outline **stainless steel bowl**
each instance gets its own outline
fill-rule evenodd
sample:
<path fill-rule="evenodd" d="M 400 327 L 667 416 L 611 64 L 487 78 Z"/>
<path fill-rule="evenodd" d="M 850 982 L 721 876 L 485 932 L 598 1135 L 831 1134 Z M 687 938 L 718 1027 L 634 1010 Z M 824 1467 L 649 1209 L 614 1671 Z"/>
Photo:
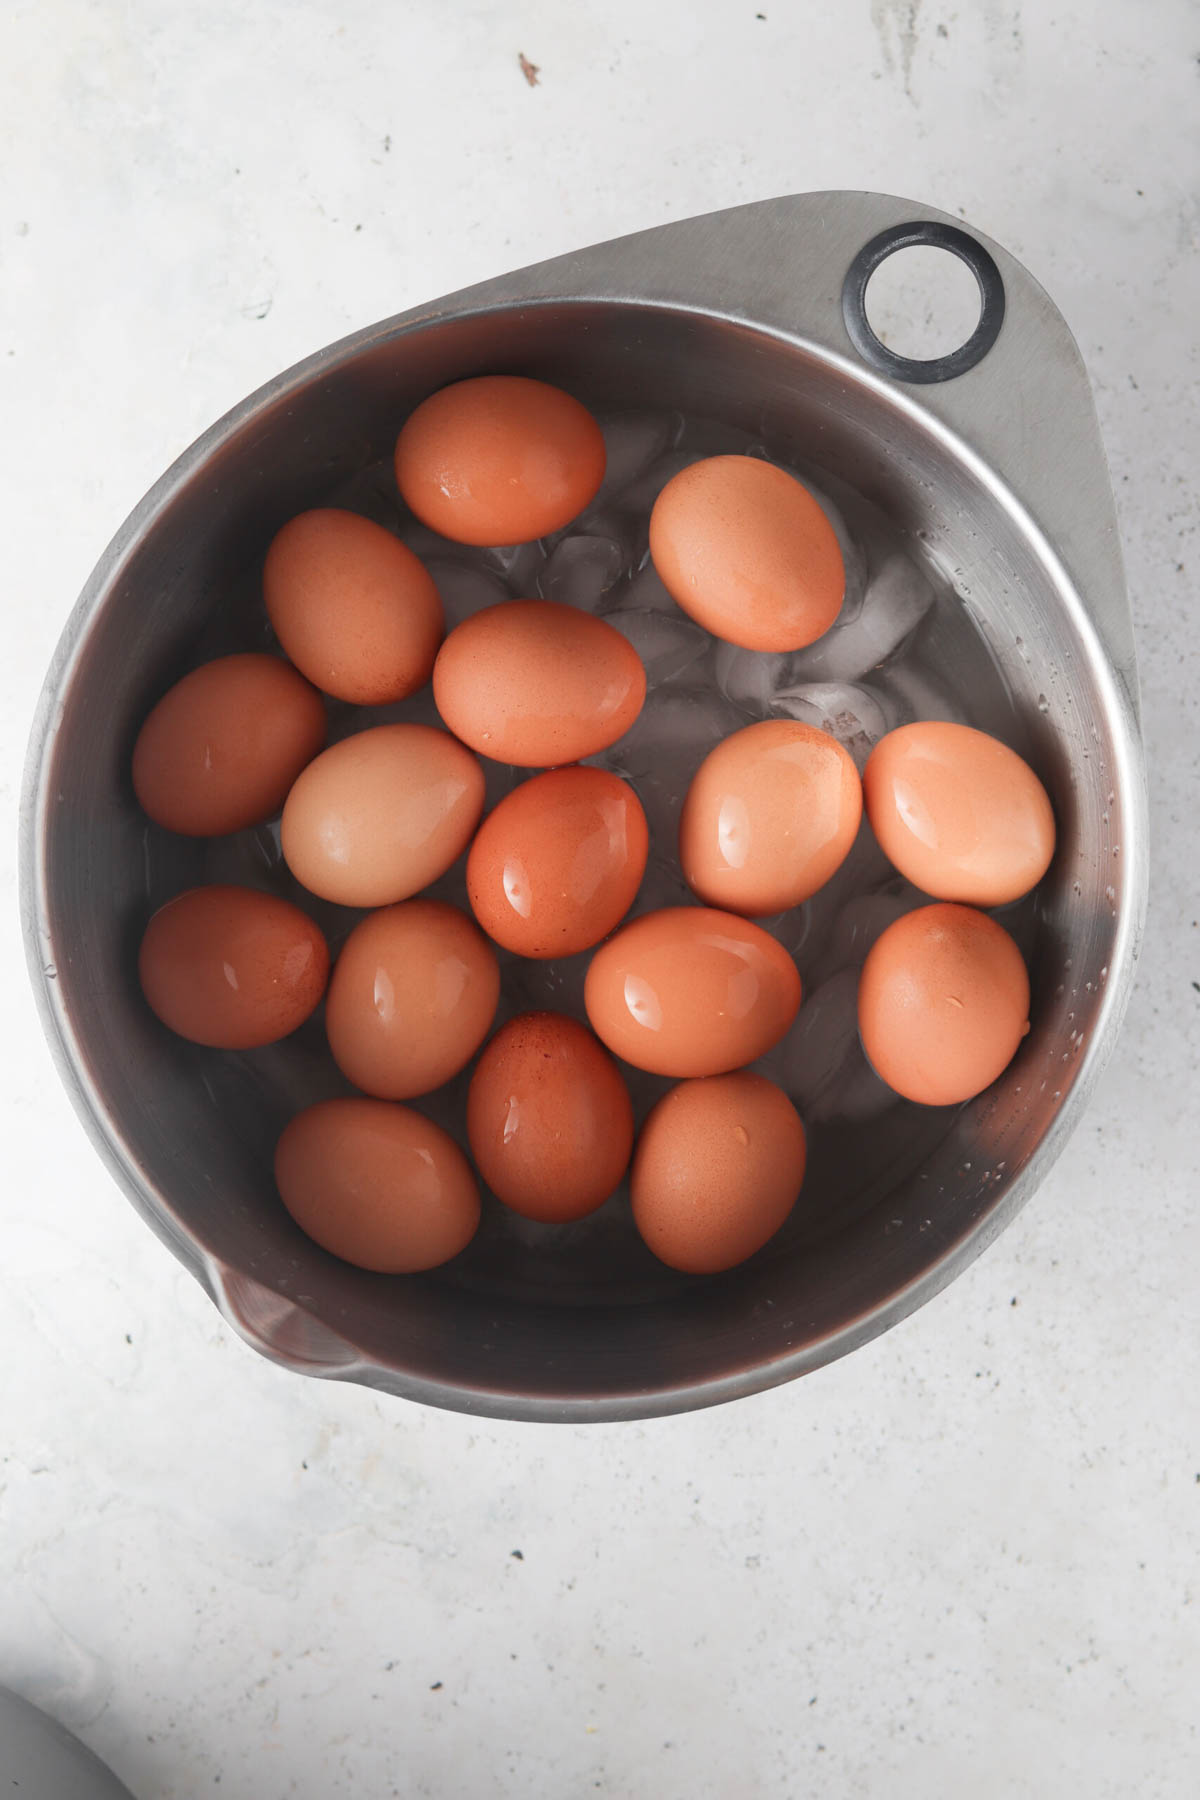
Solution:
<path fill-rule="evenodd" d="M 47 678 L 31 747 L 22 823 L 24 917 L 32 975 L 63 1078 L 94 1141 L 132 1202 L 254 1347 L 297 1371 L 351 1380 L 445 1407 L 527 1420 L 648 1417 L 734 1398 L 802 1374 L 858 1346 L 926 1301 L 985 1247 L 1036 1188 L 1076 1124 L 1116 1034 L 1132 981 L 1146 898 L 1146 814 L 1133 643 L 1110 489 L 1086 376 L 1075 343 L 1043 290 L 1004 250 L 926 207 L 875 194 L 824 193 L 765 202 L 649 231 L 483 284 L 358 333 L 283 374 L 220 421 L 168 471 L 115 536 L 73 612 Z M 461 1262 L 421 1278 L 387 1279 L 340 1265 L 302 1237 L 273 1198 L 268 1155 L 280 1119 L 215 1101 L 197 1052 L 166 1040 L 140 1000 L 133 966 L 146 910 L 142 821 L 129 784 L 129 749 L 148 705 L 199 642 L 215 595 L 256 563 L 275 528 L 390 450 L 399 419 L 431 389 L 470 373 L 509 370 L 544 376 L 603 406 L 671 406 L 743 427 L 849 483 L 889 514 L 919 554 L 952 579 L 963 604 L 945 650 L 967 688 L 990 657 L 1003 676 L 1057 810 L 1061 845 L 1039 907 L 1032 1034 L 1000 1083 L 958 1113 L 926 1112 L 899 1137 L 886 1126 L 832 1136 L 814 1190 L 826 1198 L 749 1265 L 711 1282 L 599 1255 L 587 1274 L 484 1237 Z M 979 332 L 960 355 L 934 366 L 905 364 L 872 337 L 861 304 L 870 268 L 898 242 L 939 242 L 975 266 L 985 303 Z M 179 841 L 170 871 L 178 888 L 196 875 L 195 846 Z"/>

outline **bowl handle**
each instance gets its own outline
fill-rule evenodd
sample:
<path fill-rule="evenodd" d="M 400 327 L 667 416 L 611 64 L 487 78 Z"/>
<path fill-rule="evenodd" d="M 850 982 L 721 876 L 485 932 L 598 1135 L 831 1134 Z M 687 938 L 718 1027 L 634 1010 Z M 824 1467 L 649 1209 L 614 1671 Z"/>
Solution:
<path fill-rule="evenodd" d="M 1110 482 L 1088 377 L 1078 348 L 1058 309 L 1028 271 L 1001 246 L 936 209 L 910 200 L 868 192 L 834 191 L 789 196 L 700 216 L 621 238 L 498 278 L 412 314 L 414 324 L 436 316 L 549 299 L 617 300 L 679 307 L 778 332 L 845 364 L 852 379 L 882 380 L 953 435 L 985 476 L 999 481 L 1041 531 L 1083 601 L 1135 721 L 1138 701 L 1134 640 Z M 983 306 L 979 327 L 961 350 L 930 365 L 889 353 L 871 331 L 861 303 L 867 280 L 884 256 L 909 243 L 939 243 L 970 263 L 980 283 Z"/>

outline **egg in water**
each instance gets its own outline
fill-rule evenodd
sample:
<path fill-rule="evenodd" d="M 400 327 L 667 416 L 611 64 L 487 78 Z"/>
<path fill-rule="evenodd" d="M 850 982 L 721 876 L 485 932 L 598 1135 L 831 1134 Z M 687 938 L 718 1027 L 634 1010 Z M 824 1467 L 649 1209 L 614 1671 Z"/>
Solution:
<path fill-rule="evenodd" d="M 567 1016 L 550 1012 L 522 1014 L 503 1027 L 487 1045 L 472 1076 L 467 1105 L 467 1133 L 476 1165 L 492 1193 L 513 1211 L 533 1220 L 559 1223 L 583 1217 L 600 1207 L 620 1182 L 628 1164 L 633 1141 L 633 1115 L 628 1091 L 615 1063 L 586 1028 Z"/>
<path fill-rule="evenodd" d="M 279 1138 L 274 1159 L 276 1185 L 285 1207 L 302 1230 L 326 1251 L 361 1268 L 387 1274 L 409 1274 L 436 1268 L 461 1252 L 474 1237 L 480 1218 L 480 1193 L 464 1153 L 445 1131 L 413 1109 L 377 1100 L 354 1097 L 322 1101 L 294 1116 Z"/>
<path fill-rule="evenodd" d="M 774 1236 L 791 1212 L 803 1185 L 807 1151 L 804 1127 L 793 1104 L 778 1086 L 757 1073 L 744 1071 L 679 1083 L 652 1108 L 639 1137 L 631 1175 L 633 1214 L 638 1231 L 652 1252 L 667 1265 L 689 1273 L 706 1274 L 726 1270 L 746 1260 Z"/>
<path fill-rule="evenodd" d="M 512 545 L 540 538 L 565 526 L 592 501 L 604 478 L 606 455 L 602 432 L 590 412 L 570 394 L 546 383 L 521 376 L 481 376 L 459 381 L 432 394 L 415 409 L 399 433 L 395 450 L 395 475 L 401 495 L 416 517 L 440 535 L 461 543 L 484 546 Z"/>
<path fill-rule="evenodd" d="M 1007 1067 L 1029 1029 L 1030 984 L 1022 955 L 1009 933 L 987 914 L 959 904 L 934 904 L 906 914 L 887 927 L 869 951 L 858 984 L 858 1020 L 863 1049 L 879 1076 L 901 1096 L 926 1105 L 953 1105 L 968 1100 L 988 1087 Z"/>

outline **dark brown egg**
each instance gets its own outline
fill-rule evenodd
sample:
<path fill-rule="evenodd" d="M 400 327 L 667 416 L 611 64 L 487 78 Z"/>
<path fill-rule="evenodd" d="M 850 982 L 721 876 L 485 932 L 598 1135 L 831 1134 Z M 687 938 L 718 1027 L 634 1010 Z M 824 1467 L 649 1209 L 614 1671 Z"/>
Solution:
<path fill-rule="evenodd" d="M 289 1035 L 315 1010 L 325 990 L 329 964 L 327 946 L 319 929 L 300 909 L 280 897 L 239 886 L 215 885 L 188 890 L 158 910 L 148 924 L 139 953 L 139 976 L 146 1001 L 166 1026 L 192 1042 L 223 1049 L 245 1049 L 269 1044 Z"/>

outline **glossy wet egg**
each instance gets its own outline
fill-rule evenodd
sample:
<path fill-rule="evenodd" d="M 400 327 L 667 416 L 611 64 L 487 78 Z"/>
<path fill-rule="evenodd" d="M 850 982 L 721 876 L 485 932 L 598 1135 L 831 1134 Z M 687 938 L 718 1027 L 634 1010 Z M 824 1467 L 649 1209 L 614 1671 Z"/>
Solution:
<path fill-rule="evenodd" d="M 830 734 L 794 720 L 769 720 L 730 734 L 707 756 L 691 782 L 680 817 L 680 857 L 685 878 L 698 896 L 709 904 L 744 914 L 770 915 L 799 904 L 823 887 L 844 861 L 858 832 L 862 809 L 862 786 L 850 755 Z"/>
<path fill-rule="evenodd" d="M 879 1076 L 901 1096 L 928 1105 L 952 1105 L 967 1100 L 989 1086 L 1007 1067 L 1029 1027 L 1030 984 L 1023 958 L 1011 936 L 993 919 L 971 907 L 937 903 L 906 914 L 887 928 L 870 949 L 861 973 L 858 996 L 859 1029 L 864 1049 Z"/>
<path fill-rule="evenodd" d="M 706 908 L 680 907 L 650 912 L 624 926 L 592 957 L 585 983 L 585 1006 L 594 1030 L 611 1051 L 633 1065 L 654 1073 L 679 1077 L 711 1075 L 735 1069 L 755 1060 L 779 1041 L 793 1021 L 801 1000 L 801 981 L 794 963 L 780 945 L 759 927 L 736 915 Z"/>
<path fill-rule="evenodd" d="M 793 475 L 754 456 L 722 455 L 690 464 L 667 483 L 656 501 L 650 519 L 650 549 L 655 568 L 677 605 L 715 636 L 750 649 L 777 652 L 797 650 L 815 641 L 835 623 L 845 594 L 845 570 L 837 535 L 817 500 Z"/>
<path fill-rule="evenodd" d="M 458 542 L 475 545 L 511 545 L 539 538 L 566 525 L 592 501 L 604 478 L 605 448 L 599 425 L 584 406 L 560 388 L 520 376 L 480 376 L 457 382 L 434 393 L 416 408 L 399 433 L 395 451 L 395 473 L 401 495 L 414 514 L 434 531 Z"/>
<path fill-rule="evenodd" d="M 1033 888 L 1049 868 L 1055 849 L 1055 821 L 1050 801 L 1040 780 L 1026 762 L 996 737 L 957 723 L 924 722 L 903 726 L 882 738 L 868 759 L 863 778 L 868 817 L 880 846 L 899 871 L 917 887 L 939 898 L 990 907 L 1012 902 Z"/>
<path fill-rule="evenodd" d="M 609 624 L 577 609 L 549 601 L 521 600 L 488 607 L 460 623 L 447 637 L 434 664 L 433 688 L 439 714 L 453 733 L 480 755 L 521 767 L 546 767 L 573 762 L 606 748 L 626 732 L 639 714 L 646 692 L 645 668 L 630 643 Z"/>
<path fill-rule="evenodd" d="M 806 1166 L 806 1134 L 796 1109 L 779 1087 L 760 1075 L 746 1071 L 681 1082 L 654 1106 L 639 1135 L 630 1178 L 635 1225 L 651 1251 L 663 1262 L 684 1272 L 708 1274 L 732 1268 L 759 1250 L 784 1224 L 801 1190 Z"/>
<path fill-rule="evenodd" d="M 283 1203 L 301 1229 L 327 1251 L 361 1268 L 389 1274 L 415 1273 L 439 1266 L 463 1250 L 475 1234 L 480 1216 L 480 1194 L 466 1157 L 445 1131 L 413 1109 L 376 1100 L 353 1097 L 328 1100 L 307 1108 L 290 1121 L 278 1141 L 274 1162 L 276 1183 Z"/>
<path fill-rule="evenodd" d="M 401 1100 L 432 1092 L 456 1074 L 477 1050 L 492 1025 L 501 981 L 495 952 L 476 925 L 460 909 L 439 900 L 410 900 L 372 913 L 352 930 L 334 967 L 326 1005 L 326 1027 L 333 1058 L 353 1085 L 378 1098 Z"/>
<path fill-rule="evenodd" d="M 139 803 L 153 821 L 174 832 L 201 838 L 231 833 L 265 821 L 278 811 L 295 779 L 326 743 L 326 713 L 320 695 L 294 668 L 275 656 L 236 653 L 205 664 L 183 677 L 158 701 L 140 730 L 132 755 L 132 780 Z"/>
<path fill-rule="evenodd" d="M 520 955 L 540 959 L 571 955 L 596 944 L 619 924 L 634 901 L 645 870 L 649 832 L 642 807 L 630 784 L 598 768 L 573 766 L 534 776 L 505 797 L 485 820 L 472 843 L 467 862 L 468 896 L 477 920 L 495 941 Z"/>
<path fill-rule="evenodd" d="M 318 508 L 299 515 L 281 529 L 269 548 L 262 577 L 267 614 L 283 649 L 300 670 L 322 691 L 357 705 L 379 705 L 402 699 L 427 683 L 443 633 L 442 606 L 433 580 L 414 553 L 382 526 L 358 514 L 335 508 Z"/>
<path fill-rule="evenodd" d="M 190 889 L 158 909 L 148 924 L 139 950 L 139 977 L 146 1000 L 159 1019 L 178 1035 L 205 1046 L 233 1050 L 259 1047 L 288 1036 L 311 1015 L 325 991 L 329 962 L 325 940 L 316 925 L 298 908 L 280 897 L 240 886 L 215 885 Z"/>
<path fill-rule="evenodd" d="M 371 727 L 335 744 L 310 763 L 288 794 L 281 821 L 281 845 L 285 860 L 298 881 L 322 898 L 352 907 L 376 907 L 406 898 L 434 882 L 466 848 L 483 809 L 484 775 L 476 758 L 448 733 L 413 723 Z"/>
<path fill-rule="evenodd" d="M 546 1222 L 566 1222 L 596 1211 L 619 1184 L 628 1164 L 633 1140 L 633 1116 L 629 1094 L 616 1064 L 585 1027 L 560 1013 L 538 1012 L 518 1016 L 505 1025 L 486 1046 L 472 1077 L 467 1104 L 467 1130 L 471 1151 L 482 1178 L 500 1201 L 525 1217 Z"/>

